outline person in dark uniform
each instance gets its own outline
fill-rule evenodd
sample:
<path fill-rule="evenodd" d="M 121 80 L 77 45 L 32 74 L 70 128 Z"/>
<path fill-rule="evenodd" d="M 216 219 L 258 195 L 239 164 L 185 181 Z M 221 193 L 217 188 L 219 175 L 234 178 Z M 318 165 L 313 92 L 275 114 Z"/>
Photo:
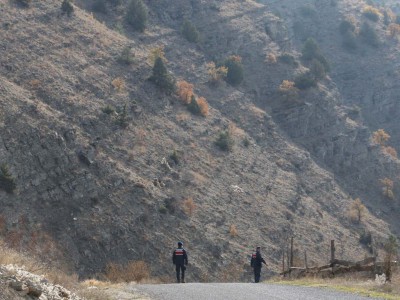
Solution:
<path fill-rule="evenodd" d="M 185 279 L 184 281 L 186 267 L 188 263 L 188 256 L 186 251 L 183 247 L 183 243 L 179 241 L 178 244 L 178 248 L 173 251 L 172 261 L 173 263 L 176 267 L 176 273 L 177 283 L 185 283 Z M 181 278 L 180 276 L 181 273 Z"/>
<path fill-rule="evenodd" d="M 266 264 L 265 260 L 262 257 L 260 251 L 261 248 L 258 246 L 256 249 L 256 253 L 255 251 L 252 255 L 251 262 L 251 267 L 252 267 L 254 271 L 255 283 L 258 283 L 260 280 L 262 264 L 263 262 L 266 266 Z"/>

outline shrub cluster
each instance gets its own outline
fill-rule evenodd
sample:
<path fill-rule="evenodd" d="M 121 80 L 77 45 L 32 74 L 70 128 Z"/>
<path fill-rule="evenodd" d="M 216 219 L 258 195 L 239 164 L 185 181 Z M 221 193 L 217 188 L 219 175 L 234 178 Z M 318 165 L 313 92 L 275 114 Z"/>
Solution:
<path fill-rule="evenodd" d="M 368 5 L 366 5 L 363 10 L 363 16 L 364 16 L 370 20 L 374 22 L 378 22 L 381 15 L 381 14 L 378 9 L 372 6 Z"/>
<path fill-rule="evenodd" d="M 74 8 L 70 1 L 71 0 L 63 0 L 61 7 L 62 14 L 66 14 L 69 18 L 71 16 L 74 10 Z"/>
<path fill-rule="evenodd" d="M 285 64 L 295 67 L 299 66 L 298 65 L 298 63 L 293 55 L 286 53 L 284 53 L 278 57 L 278 61 Z"/>
<path fill-rule="evenodd" d="M 192 114 L 197 115 L 207 116 L 209 111 L 209 107 L 207 102 L 205 98 L 203 97 L 197 97 L 194 93 L 193 91 L 194 85 L 183 80 L 182 81 L 178 81 L 177 86 L 177 93 L 181 101 L 186 105 L 188 109 Z"/>
<path fill-rule="evenodd" d="M 211 63 L 207 63 L 206 68 L 207 66 L 207 72 L 210 78 L 209 82 L 213 84 L 218 84 L 222 79 L 226 78 L 228 72 L 228 68 L 224 66 L 219 66 L 218 68 L 214 62 L 209 62 Z"/>

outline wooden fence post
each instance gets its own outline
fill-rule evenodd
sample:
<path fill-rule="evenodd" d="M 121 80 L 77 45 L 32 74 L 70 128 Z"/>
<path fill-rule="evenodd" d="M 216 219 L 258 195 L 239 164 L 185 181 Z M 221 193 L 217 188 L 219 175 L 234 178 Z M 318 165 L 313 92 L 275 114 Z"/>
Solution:
<path fill-rule="evenodd" d="M 331 258 L 330 263 L 332 264 L 334 262 L 335 258 L 335 241 L 333 240 L 331 240 Z"/>
<path fill-rule="evenodd" d="M 304 256 L 305 266 L 306 272 L 308 270 L 307 255 L 306 249 L 304 252 Z"/>
<path fill-rule="evenodd" d="M 285 251 L 283 248 L 282 255 L 282 272 L 284 275 L 285 269 Z"/>
<path fill-rule="evenodd" d="M 291 241 L 290 252 L 290 267 L 293 267 L 293 237 L 291 237 Z"/>

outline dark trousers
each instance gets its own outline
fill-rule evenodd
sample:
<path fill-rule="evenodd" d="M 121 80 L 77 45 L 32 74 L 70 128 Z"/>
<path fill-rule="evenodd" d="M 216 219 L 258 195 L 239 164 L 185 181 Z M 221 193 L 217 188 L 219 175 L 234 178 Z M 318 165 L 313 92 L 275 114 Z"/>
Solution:
<path fill-rule="evenodd" d="M 254 275 L 255 281 L 257 284 L 260 280 L 261 272 L 261 266 L 259 267 L 254 267 Z"/>
<path fill-rule="evenodd" d="M 182 283 L 184 281 L 186 266 L 185 268 L 184 264 L 176 264 L 176 273 L 177 281 L 178 283 L 180 281 L 180 277 L 182 280 L 181 279 Z M 181 278 L 180 275 L 181 274 Z"/>

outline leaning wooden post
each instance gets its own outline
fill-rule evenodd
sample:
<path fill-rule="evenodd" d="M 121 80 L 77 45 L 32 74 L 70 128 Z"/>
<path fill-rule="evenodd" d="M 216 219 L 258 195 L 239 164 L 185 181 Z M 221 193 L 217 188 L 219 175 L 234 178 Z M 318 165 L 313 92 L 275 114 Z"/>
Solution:
<path fill-rule="evenodd" d="M 285 278 L 285 252 L 283 248 L 282 255 L 282 272 L 284 275 Z"/>
<path fill-rule="evenodd" d="M 331 258 L 330 263 L 333 264 L 335 259 L 335 241 L 333 240 L 331 240 Z"/>
<path fill-rule="evenodd" d="M 308 269 L 307 257 L 307 253 L 305 250 L 304 252 L 304 256 L 305 266 L 306 272 Z"/>
<path fill-rule="evenodd" d="M 290 267 L 293 267 L 293 237 L 291 237 L 290 256 Z"/>

